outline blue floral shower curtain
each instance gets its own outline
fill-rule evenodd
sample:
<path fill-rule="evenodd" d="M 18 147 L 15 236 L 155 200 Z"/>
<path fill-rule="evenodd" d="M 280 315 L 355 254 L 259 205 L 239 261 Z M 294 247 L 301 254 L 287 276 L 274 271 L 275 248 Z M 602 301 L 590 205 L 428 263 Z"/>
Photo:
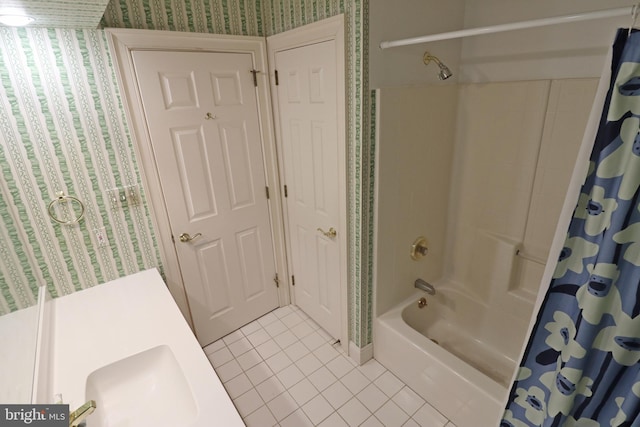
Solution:
<path fill-rule="evenodd" d="M 610 85 L 591 156 L 588 176 L 584 185 L 549 289 L 539 313 L 501 422 L 501 427 L 526 427 L 530 426 L 567 427 L 640 426 L 640 121 L 640 32 L 634 32 L 629 36 L 627 30 L 619 30 L 613 47 Z"/>

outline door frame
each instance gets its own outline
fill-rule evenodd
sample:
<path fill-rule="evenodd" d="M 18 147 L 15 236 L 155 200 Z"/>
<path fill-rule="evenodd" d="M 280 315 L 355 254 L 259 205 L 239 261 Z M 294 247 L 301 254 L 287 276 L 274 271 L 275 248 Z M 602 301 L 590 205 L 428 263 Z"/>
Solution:
<path fill-rule="evenodd" d="M 349 234 L 347 226 L 347 197 L 346 160 L 347 156 L 346 131 L 345 40 L 344 15 L 342 14 L 281 33 L 267 37 L 267 49 L 269 57 L 269 70 L 276 138 L 278 142 L 278 163 L 280 167 L 280 171 L 284 171 L 284 158 L 281 145 L 282 137 L 277 88 L 275 78 L 276 54 L 279 52 L 327 41 L 334 41 L 336 48 L 336 66 L 338 71 L 336 77 L 338 93 L 337 99 L 338 103 L 337 120 L 339 144 L 339 199 L 340 215 L 339 228 L 343 236 L 339 244 L 340 258 L 340 329 L 341 333 L 340 340 L 345 352 L 349 354 L 348 281 L 348 242 Z M 283 221 L 285 231 L 289 237 L 286 201 L 281 196 L 282 203 Z M 286 241 L 287 261 L 291 262 L 291 246 L 288 237 Z M 295 294 L 291 283 L 290 276 L 285 277 L 290 296 Z M 282 175 L 280 181 L 285 182 Z M 289 268 L 289 272 L 294 270 Z"/>
<path fill-rule="evenodd" d="M 281 193 L 274 190 L 280 187 L 271 103 L 265 38 L 259 37 L 221 35 L 151 30 L 127 29 L 105 29 L 114 60 L 118 82 L 122 92 L 123 104 L 130 127 L 131 136 L 136 154 L 153 224 L 157 233 L 156 237 L 167 285 L 178 306 L 192 329 L 193 324 L 176 250 L 171 234 L 170 223 L 144 111 L 134 67 L 132 51 L 140 50 L 240 53 L 251 54 L 254 68 L 258 70 L 256 90 L 260 131 L 267 186 L 272 189 L 268 202 L 276 267 L 279 277 L 288 277 L 284 235 Z M 289 301 L 289 291 L 284 285 L 278 288 L 279 305 L 286 305 Z"/>

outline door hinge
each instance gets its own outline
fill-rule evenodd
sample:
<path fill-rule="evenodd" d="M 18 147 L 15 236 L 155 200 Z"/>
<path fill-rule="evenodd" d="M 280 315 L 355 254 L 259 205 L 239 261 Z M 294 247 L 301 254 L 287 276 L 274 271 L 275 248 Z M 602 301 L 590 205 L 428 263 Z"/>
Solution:
<path fill-rule="evenodd" d="M 172 244 L 173 243 L 175 243 L 175 239 L 173 235 L 171 235 Z"/>
<path fill-rule="evenodd" d="M 280 280 L 279 281 L 278 273 L 275 273 L 274 279 L 273 279 L 275 283 L 277 288 L 279 288 Z"/>
<path fill-rule="evenodd" d="M 270 199 L 270 195 L 269 188 L 268 186 L 265 187 L 266 193 L 267 200 L 268 199 Z"/>
<path fill-rule="evenodd" d="M 279 77 L 278 72 L 279 71 L 275 70 L 275 85 L 278 86 L 279 86 Z"/>
<path fill-rule="evenodd" d="M 288 196 L 288 190 L 287 185 L 284 185 L 284 195 L 286 199 Z"/>
<path fill-rule="evenodd" d="M 295 277 L 296 276 L 292 275 L 292 286 L 295 286 Z"/>
<path fill-rule="evenodd" d="M 258 85 L 257 78 L 257 73 L 261 72 L 260 71 L 253 69 L 249 72 L 252 73 L 253 77 L 253 82 L 255 87 L 259 86 Z"/>

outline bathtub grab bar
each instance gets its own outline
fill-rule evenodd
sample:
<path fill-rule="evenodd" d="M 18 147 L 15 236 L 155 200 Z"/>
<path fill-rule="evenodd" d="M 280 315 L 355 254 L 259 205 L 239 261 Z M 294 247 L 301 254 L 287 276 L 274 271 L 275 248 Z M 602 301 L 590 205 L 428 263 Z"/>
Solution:
<path fill-rule="evenodd" d="M 526 260 L 531 261 L 535 263 L 537 263 L 541 265 L 546 265 L 546 260 L 530 255 L 524 252 L 519 249 L 517 249 L 515 255 L 520 257 Z"/>

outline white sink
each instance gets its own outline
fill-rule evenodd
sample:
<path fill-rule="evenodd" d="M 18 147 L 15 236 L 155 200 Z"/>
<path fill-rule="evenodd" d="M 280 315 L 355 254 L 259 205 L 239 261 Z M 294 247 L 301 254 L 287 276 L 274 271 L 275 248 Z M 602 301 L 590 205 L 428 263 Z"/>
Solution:
<path fill-rule="evenodd" d="M 36 387 L 38 403 L 46 404 L 61 397 L 73 411 L 89 400 L 96 400 L 96 410 L 85 419 L 88 427 L 244 427 L 243 421 L 181 313 L 157 270 L 148 270 L 48 301 L 48 319 L 50 343 L 47 350 L 41 353 L 41 370 Z"/>
<path fill-rule="evenodd" d="M 110 364 L 94 371 L 86 379 L 86 400 L 95 400 L 97 408 L 94 413 L 87 418 L 87 427 L 120 427 L 141 426 L 172 427 L 192 424 L 197 419 L 198 411 L 192 391 L 171 349 L 166 345 L 160 345 Z"/>

